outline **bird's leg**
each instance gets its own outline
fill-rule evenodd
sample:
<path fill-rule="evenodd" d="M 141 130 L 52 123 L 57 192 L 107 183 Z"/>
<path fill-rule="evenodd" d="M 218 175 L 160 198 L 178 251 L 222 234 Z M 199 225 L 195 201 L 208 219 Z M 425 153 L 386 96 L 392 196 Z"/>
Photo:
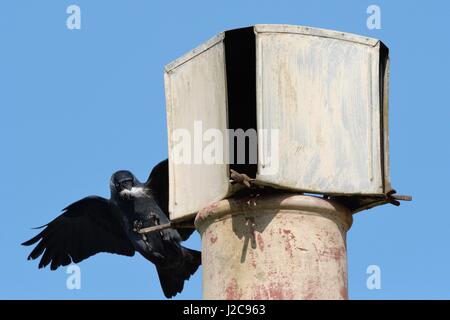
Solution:
<path fill-rule="evenodd" d="M 247 188 L 251 188 L 254 181 L 255 180 L 249 177 L 245 174 L 238 173 L 238 172 L 232 169 L 230 169 L 230 183 L 233 184 L 239 183 L 247 187 Z"/>

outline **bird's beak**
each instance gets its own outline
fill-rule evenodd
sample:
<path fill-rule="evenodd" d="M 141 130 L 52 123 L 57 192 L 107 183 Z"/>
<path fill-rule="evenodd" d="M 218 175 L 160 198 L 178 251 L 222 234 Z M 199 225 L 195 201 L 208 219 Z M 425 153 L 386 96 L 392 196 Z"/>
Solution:
<path fill-rule="evenodd" d="M 133 186 L 133 184 L 131 180 L 126 180 L 128 181 L 123 181 L 121 184 L 122 188 L 124 189 L 131 190 Z"/>

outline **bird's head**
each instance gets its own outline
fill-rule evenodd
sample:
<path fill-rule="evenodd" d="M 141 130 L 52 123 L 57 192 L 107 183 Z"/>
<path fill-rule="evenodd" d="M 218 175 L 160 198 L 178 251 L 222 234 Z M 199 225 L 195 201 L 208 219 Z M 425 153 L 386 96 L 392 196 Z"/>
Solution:
<path fill-rule="evenodd" d="M 122 195 L 126 194 L 132 190 L 136 185 L 136 179 L 134 175 L 130 172 L 125 170 L 121 170 L 114 173 L 111 178 L 110 183 L 110 187 L 112 195 Z"/>

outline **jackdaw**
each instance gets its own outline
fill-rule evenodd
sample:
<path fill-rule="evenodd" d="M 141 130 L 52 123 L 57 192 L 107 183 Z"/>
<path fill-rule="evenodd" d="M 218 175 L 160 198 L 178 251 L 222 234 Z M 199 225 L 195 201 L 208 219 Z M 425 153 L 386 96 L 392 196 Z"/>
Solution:
<path fill-rule="evenodd" d="M 181 246 L 180 242 L 187 239 L 194 229 L 177 229 L 170 228 L 147 233 L 139 233 L 139 229 L 169 223 L 168 210 L 168 163 L 166 159 L 154 167 L 146 183 L 141 183 L 131 172 L 123 170 L 113 174 L 110 181 L 111 196 L 109 200 L 98 196 L 90 196 L 73 203 L 64 209 L 61 215 L 49 223 L 39 228 L 44 228 L 40 233 L 22 245 L 29 246 L 39 242 L 28 256 L 28 260 L 33 260 L 42 255 L 39 265 L 40 269 L 50 264 L 51 270 L 55 270 L 60 266 L 66 266 L 72 262 L 77 263 L 100 252 L 106 252 L 131 256 L 137 251 L 148 260 L 155 264 L 164 294 L 168 298 L 172 297 L 182 291 L 184 283 L 198 268 L 201 263 L 201 252 Z"/>

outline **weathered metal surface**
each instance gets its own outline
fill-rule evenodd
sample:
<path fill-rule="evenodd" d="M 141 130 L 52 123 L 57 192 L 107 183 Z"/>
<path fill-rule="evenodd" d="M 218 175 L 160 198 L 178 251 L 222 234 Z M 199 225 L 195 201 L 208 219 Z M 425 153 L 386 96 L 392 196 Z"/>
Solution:
<path fill-rule="evenodd" d="M 380 126 L 381 121 L 379 83 L 380 42 L 357 38 L 329 32 L 308 34 L 304 28 L 291 28 L 277 32 L 278 28 L 263 28 L 256 26 L 257 67 L 257 86 L 258 130 L 279 129 L 279 170 L 273 174 L 258 174 L 257 179 L 277 186 L 306 191 L 330 194 L 384 194 L 381 140 L 383 136 Z M 263 172 L 265 163 L 270 162 L 271 152 L 266 150 L 265 135 L 259 135 L 259 152 L 258 171 Z"/>
<path fill-rule="evenodd" d="M 198 213 L 195 224 L 202 236 L 203 292 L 204 299 L 348 299 L 347 277 L 346 234 L 352 223 L 351 213 L 344 207 L 334 202 L 315 197 L 289 194 L 282 194 L 255 198 L 245 198 L 220 201 L 212 204 Z"/>
<path fill-rule="evenodd" d="M 221 34 L 181 58 L 166 66 L 165 81 L 167 118 L 169 145 L 169 181 L 170 197 L 169 208 L 171 219 L 176 220 L 196 212 L 212 201 L 221 199 L 228 194 L 229 186 L 229 170 L 227 164 L 204 164 L 202 157 L 203 131 L 211 128 L 219 130 L 225 137 L 227 125 L 226 80 L 225 75 L 223 35 Z M 183 138 L 183 133 L 190 137 L 190 156 L 186 157 L 188 161 L 182 164 L 173 157 L 174 150 Z M 224 157 L 227 157 L 227 149 L 224 149 Z M 198 134 L 194 133 L 196 125 Z"/>
<path fill-rule="evenodd" d="M 241 38 L 256 42 L 256 74 L 255 93 L 256 114 L 248 115 L 256 118 L 258 133 L 258 174 L 249 178 L 256 179 L 254 184 L 265 185 L 301 192 L 338 195 L 378 196 L 387 194 L 390 190 L 388 120 L 388 96 L 389 60 L 384 45 L 378 40 L 341 32 L 297 26 L 279 25 L 255 25 L 253 38 Z M 229 128 L 229 119 L 240 115 L 232 114 L 228 105 L 227 72 L 233 65 L 226 65 L 226 33 L 222 33 L 166 67 L 165 79 L 169 144 L 170 190 L 170 211 L 172 219 L 186 219 L 211 202 L 230 196 L 233 190 L 230 184 L 228 163 L 218 164 L 175 164 L 172 153 L 176 146 L 174 140 L 174 130 L 185 129 L 194 137 L 194 122 L 201 121 L 203 132 L 209 128 L 216 128 L 226 136 L 225 130 Z M 268 147 L 273 145 L 268 140 L 273 129 L 278 129 L 277 151 Z M 228 140 L 224 138 L 223 159 L 228 159 L 229 145 Z M 275 171 L 266 169 L 269 163 L 273 162 L 278 159 L 278 167 Z M 239 114 L 244 106 L 232 111 Z M 192 145 L 192 160 L 196 153 Z"/>

